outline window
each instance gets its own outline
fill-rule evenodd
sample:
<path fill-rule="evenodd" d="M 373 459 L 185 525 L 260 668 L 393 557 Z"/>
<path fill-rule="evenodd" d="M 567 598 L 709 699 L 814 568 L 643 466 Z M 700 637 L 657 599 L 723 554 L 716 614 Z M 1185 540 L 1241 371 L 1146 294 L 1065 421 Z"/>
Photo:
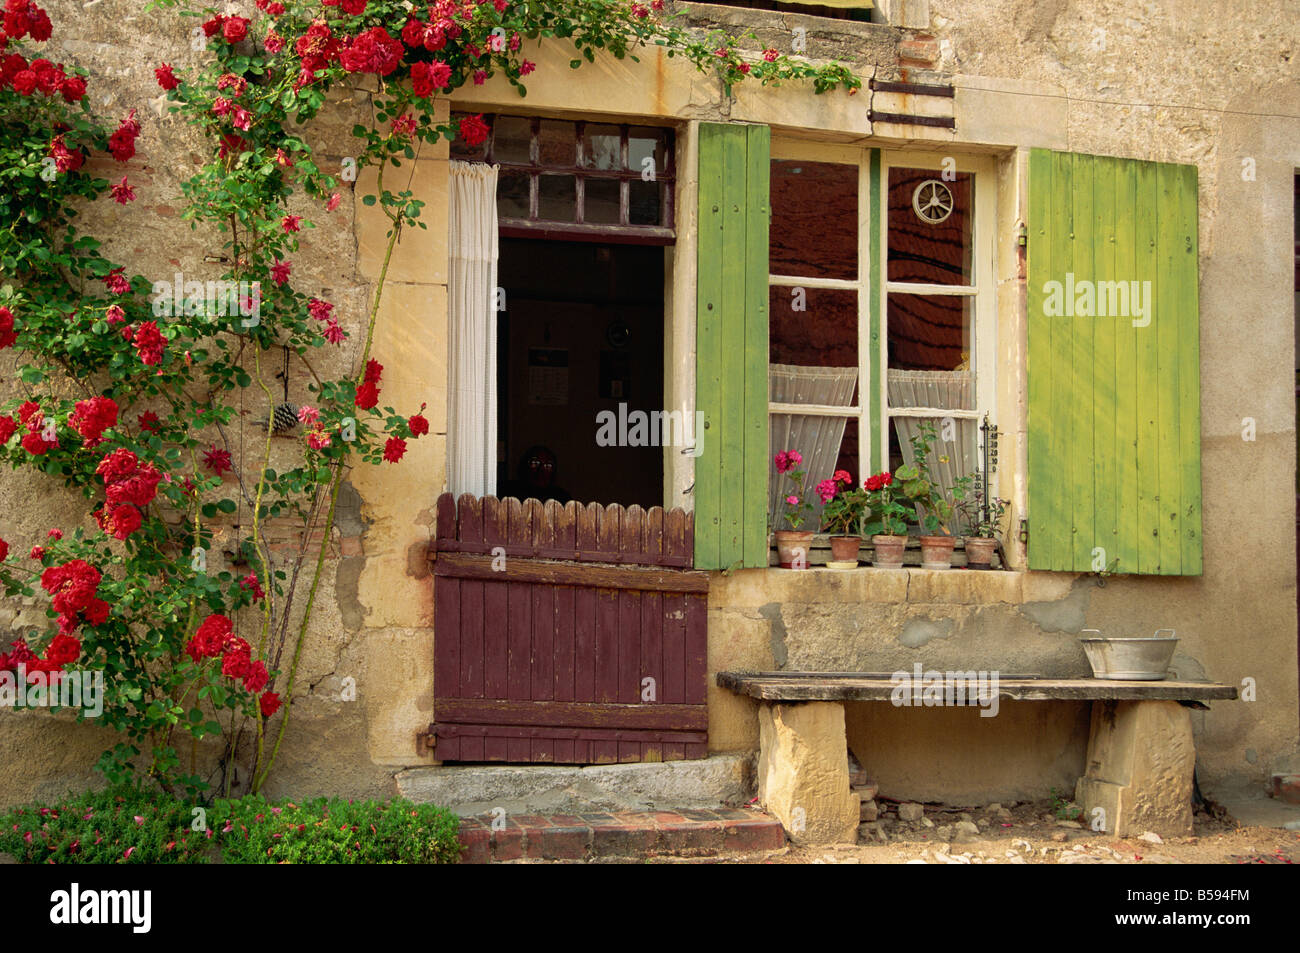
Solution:
<path fill-rule="evenodd" d="M 995 423 L 994 402 L 996 315 L 993 288 L 993 219 L 992 170 L 986 164 L 886 153 L 883 161 L 887 208 L 884 248 L 886 348 L 886 398 L 890 467 L 912 461 L 911 441 L 926 420 L 935 424 L 938 436 L 931 461 L 933 473 L 949 488 L 957 478 L 978 473 L 978 424 L 986 412 Z"/>
<path fill-rule="evenodd" d="M 872 0 L 690 0 L 691 3 L 713 6 L 718 5 L 772 11 L 801 13 L 836 19 L 855 20 L 865 22 L 871 22 Z"/>
<path fill-rule="evenodd" d="M 811 484 L 845 468 L 858 478 L 910 459 L 910 439 L 924 419 L 934 420 L 941 433 L 934 467 L 945 483 L 975 470 L 977 426 L 983 414 L 994 410 L 995 313 L 993 274 L 993 168 L 991 160 L 945 160 L 940 156 L 880 152 L 873 170 L 873 149 L 785 141 L 772 146 L 769 257 L 769 415 L 771 450 L 800 449 Z M 772 471 L 768 506 L 774 526 L 783 517 L 782 483 Z"/>
<path fill-rule="evenodd" d="M 499 115 L 485 117 L 491 131 L 485 143 L 473 148 L 458 137 L 451 145 L 451 158 L 499 164 L 498 207 L 500 234 L 505 237 L 554 238 L 573 240 L 616 240 L 619 234 L 645 244 L 667 244 L 673 242 L 673 182 L 673 131 L 657 127 Z"/>

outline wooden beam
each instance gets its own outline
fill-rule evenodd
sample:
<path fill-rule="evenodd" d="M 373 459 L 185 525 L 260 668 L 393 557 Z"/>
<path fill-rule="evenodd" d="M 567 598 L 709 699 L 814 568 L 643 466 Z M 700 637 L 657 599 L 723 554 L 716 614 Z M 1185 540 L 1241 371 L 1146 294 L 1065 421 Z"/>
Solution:
<path fill-rule="evenodd" d="M 623 589 L 641 591 L 707 593 L 709 588 L 709 575 L 703 572 L 632 568 L 505 558 L 503 568 L 494 569 L 495 557 L 440 552 L 433 564 L 435 575 L 491 582 L 528 582 L 605 589 Z"/>
<path fill-rule="evenodd" d="M 591 727 L 614 728 L 625 727 L 640 730 L 706 731 L 708 724 L 707 707 L 702 705 L 662 704 L 603 704 L 584 702 L 540 701 L 513 701 L 497 699 L 435 698 L 435 719 L 439 725 L 451 723 L 478 725 L 534 725 L 548 727 Z"/>

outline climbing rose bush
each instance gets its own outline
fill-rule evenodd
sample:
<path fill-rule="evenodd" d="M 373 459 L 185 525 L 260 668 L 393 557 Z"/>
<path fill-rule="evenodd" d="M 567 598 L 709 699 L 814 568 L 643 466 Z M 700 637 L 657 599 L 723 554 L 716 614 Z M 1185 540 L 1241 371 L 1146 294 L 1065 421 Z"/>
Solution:
<path fill-rule="evenodd" d="M 398 466 L 431 428 L 425 416 L 384 405 L 383 365 L 371 349 L 389 262 L 402 231 L 424 226 L 420 197 L 387 184 L 384 175 L 442 139 L 482 143 L 491 132 L 482 115 L 438 121 L 434 99 L 500 75 L 524 95 L 540 39 L 571 47 L 574 70 L 602 54 L 623 58 L 657 46 L 717 75 L 728 92 L 735 82 L 807 80 L 817 92 L 860 88 L 860 80 L 838 64 L 815 65 L 770 51 L 746 55 L 732 36 L 689 32 L 662 16 L 663 3 L 616 0 L 445 0 L 412 4 L 395 0 L 256 0 L 256 10 L 187 9 L 180 0 L 154 3 L 196 24 L 204 62 L 193 72 L 178 71 L 165 50 L 152 73 L 171 110 L 206 141 L 207 155 L 184 187 L 183 219 L 223 244 L 220 276 L 191 261 L 185 267 L 238 289 L 236 307 L 215 307 L 187 289 L 156 293 L 152 280 L 104 257 L 99 241 L 77 228 L 76 216 L 90 202 L 127 206 L 145 193 L 127 164 L 148 147 L 136 109 L 102 119 L 90 111 L 94 81 L 81 69 L 37 55 L 55 28 L 32 0 L 6 0 L 0 46 L 0 220 L 13 224 L 0 234 L 0 349 L 15 352 L 17 397 L 0 406 L 0 460 L 81 494 L 87 516 L 80 525 L 55 527 L 20 560 L 0 538 L 0 581 L 7 597 L 48 601 L 49 628 L 3 646 L 0 671 L 56 672 L 74 665 L 104 672 L 104 722 L 124 737 L 99 763 L 112 780 L 147 774 L 168 790 L 200 791 L 216 783 L 229 795 L 237 763 L 250 791 L 259 790 L 275 761 L 292 712 L 295 679 L 326 558 L 341 482 L 353 466 Z M 333 217 L 356 178 L 328 170 L 312 149 L 313 121 L 335 89 L 373 88 L 369 122 L 353 128 L 354 171 L 376 169 L 374 193 L 361 197 L 390 223 L 379 281 L 364 311 L 348 312 L 296 276 L 300 237 L 316 228 L 350 229 L 352 223 Z M 277 402 L 271 384 L 286 354 L 294 374 L 312 379 L 304 403 Z M 273 548 L 265 533 L 271 519 L 297 521 L 301 546 L 287 553 Z M 231 436 L 244 408 L 265 422 L 249 449 Z M 292 439 L 291 466 L 270 466 L 276 437 Z M 223 550 L 233 514 L 252 527 Z M 113 183 L 91 172 L 118 165 Z M 333 379 L 316 367 L 350 368 Z"/>

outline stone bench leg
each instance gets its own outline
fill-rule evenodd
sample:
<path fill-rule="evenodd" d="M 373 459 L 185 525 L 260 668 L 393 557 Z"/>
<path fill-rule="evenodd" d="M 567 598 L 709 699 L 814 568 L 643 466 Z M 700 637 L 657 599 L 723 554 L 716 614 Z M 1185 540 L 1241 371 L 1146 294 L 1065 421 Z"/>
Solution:
<path fill-rule="evenodd" d="M 847 745 L 843 704 L 836 702 L 804 702 L 800 703 L 764 703 L 760 708 L 760 755 L 758 769 L 758 794 L 762 806 L 780 820 L 792 842 L 799 844 L 855 843 L 860 809 L 858 794 L 851 793 L 847 767 Z"/>
<path fill-rule="evenodd" d="M 1084 809 L 1084 823 L 1095 830 L 1094 818 L 1099 816 L 1106 831 L 1119 837 L 1136 836 L 1148 830 L 1163 836 L 1186 836 L 1192 833 L 1192 794 L 1195 757 L 1189 709 L 1174 701 L 1094 701 L 1092 708 L 1086 774 L 1077 783 L 1075 801 Z M 1097 807 L 1105 813 L 1094 814 Z"/>

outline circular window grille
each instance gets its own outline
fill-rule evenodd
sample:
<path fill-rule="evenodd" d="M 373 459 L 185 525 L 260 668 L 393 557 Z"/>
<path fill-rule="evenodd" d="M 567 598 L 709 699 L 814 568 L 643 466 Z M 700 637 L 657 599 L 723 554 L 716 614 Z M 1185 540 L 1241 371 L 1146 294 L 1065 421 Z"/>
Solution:
<path fill-rule="evenodd" d="M 954 201 L 952 193 L 948 186 L 939 180 L 929 179 L 919 184 L 914 191 L 912 201 L 915 214 L 923 221 L 932 225 L 941 223 L 949 217 L 954 207 Z"/>

